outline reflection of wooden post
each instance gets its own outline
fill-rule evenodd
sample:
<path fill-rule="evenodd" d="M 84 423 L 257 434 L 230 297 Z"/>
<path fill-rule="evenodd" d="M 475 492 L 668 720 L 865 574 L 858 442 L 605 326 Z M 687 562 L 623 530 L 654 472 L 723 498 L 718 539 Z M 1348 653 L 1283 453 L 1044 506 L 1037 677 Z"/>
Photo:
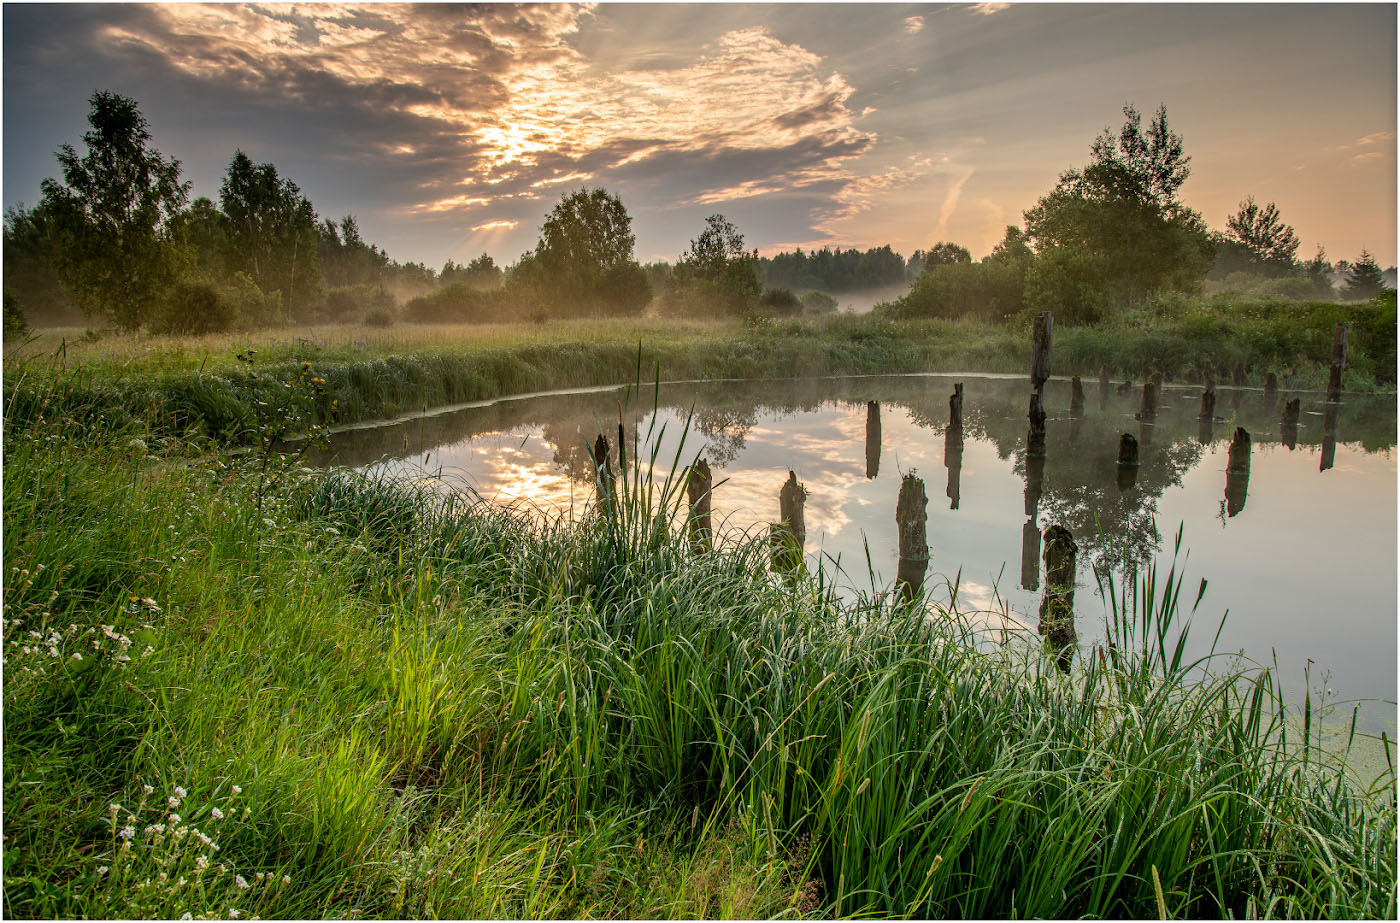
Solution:
<path fill-rule="evenodd" d="M 1081 415 L 1083 411 L 1085 396 L 1081 380 L 1079 376 L 1073 376 L 1071 382 L 1071 392 L 1070 411 L 1071 415 Z"/>
<path fill-rule="evenodd" d="M 1060 525 L 1050 525 L 1044 531 L 1045 594 L 1040 605 L 1038 630 L 1046 640 L 1062 673 L 1069 672 L 1076 637 L 1073 607 L 1077 548 L 1068 529 Z"/>
<path fill-rule="evenodd" d="M 806 535 L 804 505 L 807 494 L 805 487 L 797 481 L 795 473 L 790 470 L 789 476 L 780 491 L 780 522 L 774 525 L 770 533 L 774 570 L 786 573 L 794 573 L 801 567 Z"/>
<path fill-rule="evenodd" d="M 1021 573 L 1021 586 L 1025 589 L 1033 591 L 1039 588 L 1039 571 L 1041 534 L 1034 519 L 1029 519 L 1023 526 L 1022 560 Z"/>
<path fill-rule="evenodd" d="M 1246 499 L 1250 468 L 1251 439 L 1247 431 L 1241 427 L 1237 427 L 1229 447 L 1226 474 L 1225 501 L 1228 517 L 1233 517 L 1243 509 Z"/>
<path fill-rule="evenodd" d="M 1033 331 L 1033 357 L 1031 373 L 1031 383 L 1038 393 L 1050 376 L 1051 343 L 1053 324 L 1053 315 L 1049 312 L 1042 312 L 1035 315 Z"/>
<path fill-rule="evenodd" d="M 1247 380 L 1245 366 L 1243 360 L 1238 360 L 1234 366 L 1233 373 L 1232 383 L 1234 387 L 1238 388 L 1245 387 Z"/>
<path fill-rule="evenodd" d="M 866 454 L 866 477 L 871 480 L 878 476 L 881 451 L 881 430 L 880 407 L 879 402 L 871 401 L 867 403 L 866 438 L 865 450 Z"/>
<path fill-rule="evenodd" d="M 1213 419 L 1215 410 L 1216 399 L 1216 395 L 1213 389 L 1213 383 L 1208 383 L 1207 388 L 1202 392 L 1200 401 L 1199 418 L 1204 420 L 1209 419 Z"/>
<path fill-rule="evenodd" d="M 949 398 L 950 412 L 949 427 L 961 430 L 963 423 L 963 391 L 964 387 L 962 383 L 955 383 L 954 392 Z"/>
<path fill-rule="evenodd" d="M 1120 490 L 1125 490 L 1134 485 L 1139 464 L 1138 440 L 1130 434 L 1124 433 L 1120 437 L 1117 460 L 1117 482 Z"/>
<path fill-rule="evenodd" d="M 1198 419 L 1198 441 L 1203 445 L 1209 445 L 1213 440 L 1213 417 L 1207 416 L 1203 416 Z"/>
<path fill-rule="evenodd" d="M 1076 444 L 1079 437 L 1083 420 L 1082 416 L 1072 416 L 1070 422 L 1069 427 L 1068 440 L 1071 445 Z"/>
<path fill-rule="evenodd" d="M 1030 426 L 1027 438 L 1027 456 L 1043 456 L 1045 452 L 1045 443 L 1046 435 L 1045 424 L 1046 416 L 1043 406 L 1040 392 L 1036 391 L 1031 394 L 1028 414 Z"/>
<path fill-rule="evenodd" d="M 1143 419 L 1150 419 L 1155 416 L 1157 408 L 1157 391 L 1156 386 L 1153 381 L 1148 381 L 1143 386 L 1140 408 L 1140 417 Z"/>
<path fill-rule="evenodd" d="M 1106 409 L 1109 391 L 1109 371 L 1107 365 L 1105 364 L 1100 367 L 1098 380 L 1099 390 L 1099 404 L 1100 410 Z"/>
<path fill-rule="evenodd" d="M 1346 362 L 1347 352 L 1348 330 L 1346 325 L 1339 323 L 1334 327 L 1334 340 L 1329 377 L 1327 396 L 1328 402 L 1336 402 L 1341 401 L 1342 377 Z"/>
<path fill-rule="evenodd" d="M 1272 408 L 1276 402 L 1278 389 L 1278 379 L 1274 372 L 1270 371 L 1266 373 L 1264 385 L 1264 401 L 1266 408 Z"/>
<path fill-rule="evenodd" d="M 897 580 L 901 599 L 910 600 L 921 591 L 929 559 L 927 540 L 927 498 L 922 480 L 912 474 L 905 474 L 897 499 L 896 516 L 899 554 Z"/>
<path fill-rule="evenodd" d="M 1335 464 L 1335 454 L 1341 405 L 1336 402 L 1330 402 L 1325 406 L 1324 417 L 1324 435 L 1322 445 L 1320 465 L 1320 471 L 1329 470 Z"/>
<path fill-rule="evenodd" d="M 1300 410 L 1300 399 L 1296 398 L 1285 402 L 1281 422 L 1281 442 L 1290 450 L 1296 448 Z"/>
<path fill-rule="evenodd" d="M 1042 456 L 1034 456 L 1028 455 L 1025 461 L 1026 473 L 1025 500 L 1024 511 L 1027 516 L 1033 517 L 1037 514 L 1038 504 L 1043 492 L 1043 476 L 1046 459 Z"/>
<path fill-rule="evenodd" d="M 691 549 L 699 553 L 712 547 L 711 505 L 712 473 L 706 460 L 701 458 L 689 470 L 687 480 L 687 489 L 689 504 L 688 530 Z"/>
<path fill-rule="evenodd" d="M 945 430 L 945 446 L 944 461 L 948 471 L 946 494 L 950 501 L 950 509 L 958 510 L 960 501 L 960 475 L 963 453 L 963 437 L 961 427 L 950 427 Z"/>
<path fill-rule="evenodd" d="M 610 466 L 609 451 L 609 446 L 605 436 L 600 433 L 597 438 L 594 445 L 593 459 L 595 466 L 595 480 L 599 505 L 609 511 L 615 504 L 614 476 Z"/>

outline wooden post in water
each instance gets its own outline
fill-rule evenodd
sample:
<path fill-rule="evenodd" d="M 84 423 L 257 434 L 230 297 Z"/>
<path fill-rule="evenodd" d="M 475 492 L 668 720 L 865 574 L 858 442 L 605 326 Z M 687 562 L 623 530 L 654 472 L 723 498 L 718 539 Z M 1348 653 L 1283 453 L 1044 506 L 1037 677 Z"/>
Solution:
<path fill-rule="evenodd" d="M 1045 593 L 1040 606 L 1038 629 L 1055 657 L 1057 665 L 1062 673 L 1069 673 L 1076 636 L 1073 610 L 1077 547 L 1069 530 L 1061 525 L 1051 525 L 1046 528 L 1044 534 Z"/>
<path fill-rule="evenodd" d="M 1046 460 L 1044 456 L 1034 456 L 1028 455 L 1025 461 L 1026 481 L 1024 496 L 1024 511 L 1027 516 L 1036 517 L 1038 510 L 1038 504 L 1043 492 L 1043 477 Z"/>
<path fill-rule="evenodd" d="M 1281 420 L 1281 442 L 1290 450 L 1296 449 L 1300 411 L 1300 399 L 1295 398 L 1285 402 Z"/>
<path fill-rule="evenodd" d="M 1138 440 L 1130 434 L 1124 432 L 1120 437 L 1117 459 L 1117 483 L 1120 490 L 1126 490 L 1135 484 L 1137 472 L 1139 467 L 1139 453 Z"/>
<path fill-rule="evenodd" d="M 1039 574 L 1041 533 L 1034 519 L 1030 519 L 1023 525 L 1021 575 L 1021 584 L 1022 588 L 1033 591 L 1039 589 Z"/>
<path fill-rule="evenodd" d="M 701 458 L 689 469 L 686 482 L 689 505 L 689 513 L 687 525 L 691 549 L 698 553 L 712 548 L 713 543 L 711 518 L 712 514 L 711 492 L 713 483 L 711 470 L 706 460 Z"/>
<path fill-rule="evenodd" d="M 960 501 L 960 476 L 963 454 L 963 439 L 962 428 L 949 426 L 945 431 L 945 443 L 944 462 L 948 472 L 946 495 L 950 500 L 950 509 L 958 510 Z"/>
<path fill-rule="evenodd" d="M 1143 386 L 1139 415 L 1141 419 L 1149 420 L 1155 416 L 1157 409 L 1157 389 L 1154 381 L 1148 381 Z"/>
<path fill-rule="evenodd" d="M 879 402 L 871 401 L 867 403 L 866 438 L 865 448 L 866 460 L 866 479 L 873 479 L 878 476 L 881 451 L 881 423 Z"/>
<path fill-rule="evenodd" d="M 1348 329 L 1345 324 L 1337 323 L 1334 329 L 1334 339 L 1327 394 L 1327 400 L 1334 403 L 1341 401 L 1342 377 L 1346 363 L 1348 335 Z"/>
<path fill-rule="evenodd" d="M 1321 450 L 1320 471 L 1329 470 L 1335 464 L 1335 453 L 1338 434 L 1338 428 L 1341 405 L 1337 402 L 1329 402 L 1324 409 L 1324 434 Z"/>
<path fill-rule="evenodd" d="M 1031 381 L 1034 389 L 1039 393 L 1050 376 L 1051 345 L 1053 325 L 1053 315 L 1049 312 L 1042 312 L 1035 315 L 1033 331 L 1033 351 L 1031 375 Z"/>
<path fill-rule="evenodd" d="M 1216 395 L 1213 386 L 1213 382 L 1207 382 L 1207 386 L 1203 391 L 1201 395 L 1199 413 L 1198 415 L 1200 419 L 1213 419 L 1215 411 L 1216 399 Z"/>
<path fill-rule="evenodd" d="M 955 383 L 954 392 L 949 398 L 950 412 L 949 427 L 961 431 L 963 424 L 963 395 L 964 387 L 963 383 Z"/>
<path fill-rule="evenodd" d="M 609 446 L 605 436 L 600 433 L 594 443 L 593 459 L 595 466 L 595 482 L 599 506 L 606 511 L 611 510 L 615 505 L 616 501 L 614 481 L 614 476 L 611 468 L 609 454 Z"/>
<path fill-rule="evenodd" d="M 807 493 L 805 487 L 798 482 L 795 474 L 792 470 L 780 491 L 780 521 L 772 526 L 770 534 L 774 570 L 788 574 L 796 574 L 802 566 L 806 534 L 804 506 Z"/>
<path fill-rule="evenodd" d="M 1264 401 L 1266 408 L 1271 409 L 1275 404 L 1277 400 L 1278 384 L 1278 380 L 1276 375 L 1272 370 L 1266 373 L 1264 385 Z"/>
<path fill-rule="evenodd" d="M 1098 378 L 1099 394 L 1099 404 L 1100 410 L 1106 409 L 1109 391 L 1109 371 L 1107 365 L 1103 364 L 1100 369 Z"/>
<path fill-rule="evenodd" d="M 1229 447 L 1226 474 L 1225 501 L 1228 517 L 1233 517 L 1244 508 L 1250 472 L 1251 437 L 1244 428 L 1237 426 Z"/>
<path fill-rule="evenodd" d="M 1242 388 L 1247 384 L 1247 380 L 1245 366 L 1243 360 L 1238 360 L 1235 365 L 1233 371 L 1232 383 L 1235 388 Z"/>
<path fill-rule="evenodd" d="M 898 496 L 896 510 L 899 555 L 897 577 L 900 598 L 906 601 L 912 599 L 921 592 L 929 560 L 929 552 L 927 542 L 927 497 L 922 480 L 911 473 L 904 476 Z"/>
<path fill-rule="evenodd" d="M 1072 376 L 1071 385 L 1071 391 L 1070 412 L 1072 416 L 1078 416 L 1083 414 L 1085 395 L 1080 376 Z"/>

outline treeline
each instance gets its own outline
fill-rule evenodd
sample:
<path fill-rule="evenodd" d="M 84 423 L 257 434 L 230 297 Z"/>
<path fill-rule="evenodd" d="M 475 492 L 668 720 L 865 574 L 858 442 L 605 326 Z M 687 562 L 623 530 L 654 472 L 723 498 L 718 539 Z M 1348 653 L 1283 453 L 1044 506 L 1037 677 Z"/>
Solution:
<path fill-rule="evenodd" d="M 1061 322 L 1091 325 L 1152 298 L 1172 294 L 1197 295 L 1209 290 L 1331 301 L 1341 281 L 1343 298 L 1359 301 L 1377 296 L 1383 288 L 1383 271 L 1367 251 L 1352 263 L 1329 264 L 1321 247 L 1311 261 L 1297 260 L 1298 236 L 1282 220 L 1274 203 L 1261 206 L 1248 197 L 1221 233 L 1209 229 L 1200 215 L 1183 204 L 1177 194 L 1190 172 L 1181 137 L 1169 128 L 1165 107 L 1160 107 L 1145 129 L 1139 111 L 1128 105 L 1120 132 L 1105 131 L 1091 145 L 1092 160 L 1086 167 L 1065 172 L 1056 186 L 1024 214 L 1025 228 L 1010 226 L 993 252 L 975 263 L 965 248 L 942 242 L 922 256 L 920 271 L 909 293 L 883 309 L 895 317 L 972 317 L 996 322 L 1029 312 L 1052 311 Z"/>

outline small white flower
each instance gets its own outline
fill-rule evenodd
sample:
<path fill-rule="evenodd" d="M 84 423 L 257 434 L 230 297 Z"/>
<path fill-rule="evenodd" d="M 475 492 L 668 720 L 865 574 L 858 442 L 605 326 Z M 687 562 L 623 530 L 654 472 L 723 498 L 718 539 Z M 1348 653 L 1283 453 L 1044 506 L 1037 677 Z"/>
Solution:
<path fill-rule="evenodd" d="M 209 865 L 209 860 L 207 856 L 200 855 L 196 860 L 196 867 L 201 870 L 207 869 Z"/>
<path fill-rule="evenodd" d="M 252 886 L 240 875 L 235 875 L 235 885 L 241 890 L 247 890 Z"/>
<path fill-rule="evenodd" d="M 117 835 L 124 840 L 128 841 L 135 837 L 136 833 L 135 827 L 132 825 L 123 826 Z"/>
<path fill-rule="evenodd" d="M 148 785 L 143 785 L 142 790 L 143 790 L 143 794 L 148 796 L 153 794 L 154 790 L 152 786 Z"/>
<path fill-rule="evenodd" d="M 81 653 L 75 652 L 72 655 L 72 659 L 78 661 L 82 661 L 83 659 Z"/>
<path fill-rule="evenodd" d="M 176 786 L 174 789 L 174 793 L 177 798 L 183 799 L 187 796 L 187 792 L 184 788 L 180 786 Z"/>
<path fill-rule="evenodd" d="M 190 912 L 185 912 L 180 918 L 181 921 L 185 921 L 192 920 L 192 916 Z"/>
<path fill-rule="evenodd" d="M 235 795 L 241 794 L 243 790 L 240 786 L 236 784 L 232 786 L 232 793 Z"/>
<path fill-rule="evenodd" d="M 99 876 L 107 874 L 110 869 L 106 866 L 102 866 L 97 869 L 97 873 Z"/>
<path fill-rule="evenodd" d="M 169 796 L 167 800 L 168 805 L 172 810 L 179 807 L 181 803 L 181 799 L 174 796 Z"/>
<path fill-rule="evenodd" d="M 181 821 L 181 816 L 176 813 L 170 813 L 168 819 L 171 824 L 179 824 Z"/>
<path fill-rule="evenodd" d="M 114 819 L 121 809 L 120 803 L 110 803 L 108 809 L 109 815 Z"/>
<path fill-rule="evenodd" d="M 291 880 L 289 875 L 284 874 L 282 878 L 283 885 L 290 884 Z"/>
<path fill-rule="evenodd" d="M 154 652 L 153 647 L 147 645 L 142 653 L 142 657 L 148 656 Z"/>
<path fill-rule="evenodd" d="M 211 816 L 216 820 L 222 820 L 224 816 L 223 812 L 217 807 L 211 808 Z"/>
<path fill-rule="evenodd" d="M 238 919 L 240 916 L 240 911 L 234 908 L 229 908 L 229 914 L 230 918 L 234 919 Z"/>

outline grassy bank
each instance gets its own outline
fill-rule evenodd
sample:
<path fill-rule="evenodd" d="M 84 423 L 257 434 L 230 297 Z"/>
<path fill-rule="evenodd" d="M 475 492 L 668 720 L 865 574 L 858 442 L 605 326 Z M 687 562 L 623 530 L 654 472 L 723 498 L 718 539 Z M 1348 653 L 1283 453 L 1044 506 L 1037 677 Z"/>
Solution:
<path fill-rule="evenodd" d="M 1189 682 L 1172 657 L 1171 579 L 1152 580 L 1153 611 L 1113 626 L 1114 650 L 1089 654 L 1064 678 L 1030 648 L 977 645 L 954 613 L 924 614 L 877 600 L 837 603 L 811 579 L 789 585 L 766 575 L 761 542 L 697 557 L 660 533 L 636 503 L 579 530 L 351 474 L 313 475 L 269 490 L 250 462 L 154 459 L 126 433 L 103 438 L 58 417 L 5 430 L 5 913 L 12 916 L 481 917 L 858 915 L 1200 917 L 1226 914 L 1331 917 L 1396 915 L 1394 774 L 1366 794 L 1287 732 L 1268 676 Z"/>
<path fill-rule="evenodd" d="M 284 399 L 285 385 L 306 362 L 325 383 L 314 412 L 325 422 L 348 423 L 390 418 L 403 412 L 527 391 L 623 383 L 635 376 L 639 350 L 645 369 L 660 368 L 667 379 L 782 378 L 923 371 L 1024 371 L 1030 363 L 1030 332 L 1015 324 L 992 326 L 970 321 L 895 321 L 876 315 L 773 322 L 755 327 L 735 322 L 579 321 L 534 325 L 343 327 L 187 338 L 127 337 L 84 342 L 54 331 L 6 353 L 5 384 L 12 420 L 27 421 L 46 408 L 85 422 L 121 427 L 137 421 L 159 435 L 208 436 L 223 443 L 245 440 L 259 402 L 274 406 Z M 1347 388 L 1364 391 L 1395 386 L 1395 306 L 1216 301 L 1155 303 L 1106 327 L 1057 329 L 1053 360 L 1056 373 L 1094 375 L 1105 365 L 1115 377 L 1139 379 L 1158 360 L 1172 377 L 1192 376 L 1210 361 L 1223 381 L 1236 362 L 1248 364 L 1250 385 L 1261 386 L 1266 371 L 1276 371 L 1285 388 L 1316 388 L 1325 382 L 1334 322 L 1352 325 Z"/>

